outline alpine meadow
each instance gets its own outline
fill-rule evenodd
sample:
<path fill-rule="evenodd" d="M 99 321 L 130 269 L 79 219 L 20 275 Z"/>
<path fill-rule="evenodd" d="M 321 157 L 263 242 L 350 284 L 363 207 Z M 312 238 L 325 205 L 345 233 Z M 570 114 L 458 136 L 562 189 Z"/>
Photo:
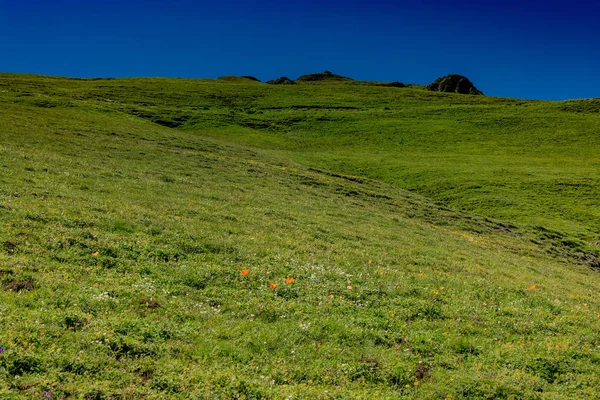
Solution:
<path fill-rule="evenodd" d="M 263 83 L 249 76 L 212 79 L 133 78 L 127 79 L 79 79 L 0 73 L 0 399 L 551 399 L 598 398 L 600 370 L 600 99 L 562 101 L 529 101 L 480 95 L 474 87 L 467 94 L 439 92 L 418 85 L 357 81 L 327 72 Z"/>

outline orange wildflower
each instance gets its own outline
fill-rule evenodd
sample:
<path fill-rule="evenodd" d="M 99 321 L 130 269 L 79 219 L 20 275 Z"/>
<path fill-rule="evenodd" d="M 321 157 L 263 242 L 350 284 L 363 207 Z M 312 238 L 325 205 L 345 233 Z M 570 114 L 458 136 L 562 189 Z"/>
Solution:
<path fill-rule="evenodd" d="M 269 285 L 272 289 L 276 289 L 277 288 L 277 284 L 275 283 L 271 283 L 273 282 L 269 283 Z"/>
<path fill-rule="evenodd" d="M 424 272 L 423 274 L 422 272 L 417 275 L 420 277 L 424 276 Z"/>
<path fill-rule="evenodd" d="M 249 274 L 249 270 L 248 269 L 244 269 L 240 271 L 241 275 L 245 276 Z"/>
<path fill-rule="evenodd" d="M 91 254 L 93 257 L 97 257 L 99 255 L 99 251 L 94 251 L 96 252 L 92 252 Z"/>
<path fill-rule="evenodd" d="M 529 285 L 529 290 L 534 290 L 536 287 L 536 285 L 534 284 L 530 286 Z"/>
<path fill-rule="evenodd" d="M 291 277 L 287 277 L 289 278 L 286 278 L 286 283 L 290 284 L 294 282 L 295 278 Z"/>

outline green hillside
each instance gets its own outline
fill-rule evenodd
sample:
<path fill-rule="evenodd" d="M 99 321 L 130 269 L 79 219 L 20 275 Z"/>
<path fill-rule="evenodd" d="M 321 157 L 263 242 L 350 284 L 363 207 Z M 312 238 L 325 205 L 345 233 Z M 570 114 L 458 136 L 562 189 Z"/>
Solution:
<path fill-rule="evenodd" d="M 288 86 L 269 85 L 246 78 L 211 80 L 157 79 L 105 79 L 85 80 L 0 74 L 0 392 L 0 398 L 166 399 L 353 398 L 595 398 L 600 384 L 600 342 L 599 264 L 600 120 L 598 101 L 540 102 L 430 92 L 419 86 L 400 88 L 359 81 L 303 82 Z"/>

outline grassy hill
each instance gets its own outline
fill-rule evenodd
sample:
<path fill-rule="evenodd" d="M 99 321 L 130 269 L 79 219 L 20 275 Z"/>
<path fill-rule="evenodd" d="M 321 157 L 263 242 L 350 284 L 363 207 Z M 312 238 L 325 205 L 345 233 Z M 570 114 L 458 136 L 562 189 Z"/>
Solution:
<path fill-rule="evenodd" d="M 302 83 L 291 86 L 272 86 L 250 80 L 118 79 L 85 80 L 0 74 L 0 349 L 0 397 L 10 399 L 308 398 L 594 398 L 600 385 L 600 304 L 596 301 L 600 283 L 596 267 L 600 239 L 598 106 L 596 101 L 536 102 L 427 92 L 421 87 L 397 88 L 362 82 Z"/>

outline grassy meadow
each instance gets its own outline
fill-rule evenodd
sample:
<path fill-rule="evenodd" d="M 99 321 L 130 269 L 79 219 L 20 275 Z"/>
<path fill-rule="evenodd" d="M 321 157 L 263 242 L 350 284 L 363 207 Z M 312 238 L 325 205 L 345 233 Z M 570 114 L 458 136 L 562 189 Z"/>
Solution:
<path fill-rule="evenodd" d="M 420 87 L 397 88 L 362 82 L 305 83 L 278 87 L 245 79 L 197 80 L 175 79 L 75 79 L 3 74 L 0 82 L 0 399 L 333 399 L 550 399 L 597 398 L 600 381 L 600 261 L 600 101 L 543 102 L 427 92 Z"/>

